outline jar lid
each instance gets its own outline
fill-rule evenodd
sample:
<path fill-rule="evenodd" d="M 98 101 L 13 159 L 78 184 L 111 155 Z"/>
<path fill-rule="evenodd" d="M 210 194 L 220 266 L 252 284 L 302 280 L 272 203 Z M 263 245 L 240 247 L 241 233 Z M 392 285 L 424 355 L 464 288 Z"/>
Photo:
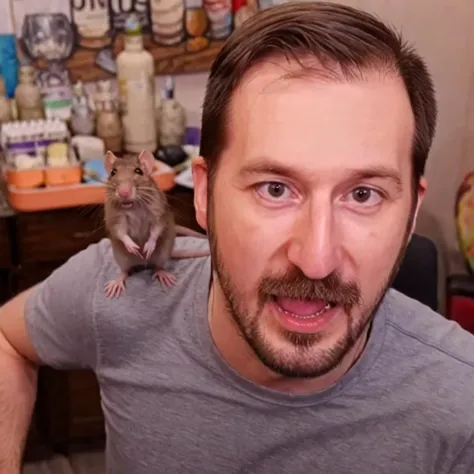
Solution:
<path fill-rule="evenodd" d="M 203 0 L 184 0 L 184 4 L 185 8 L 193 9 L 202 8 L 203 6 Z"/>

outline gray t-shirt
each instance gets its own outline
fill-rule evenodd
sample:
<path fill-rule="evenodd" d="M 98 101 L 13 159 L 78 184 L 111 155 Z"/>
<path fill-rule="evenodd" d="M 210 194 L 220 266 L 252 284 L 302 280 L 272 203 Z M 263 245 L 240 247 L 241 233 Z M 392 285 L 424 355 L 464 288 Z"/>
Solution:
<path fill-rule="evenodd" d="M 56 368 L 90 367 L 96 372 L 100 385 L 107 432 L 107 472 L 111 474 L 245 474 L 304 474 L 308 473 L 335 474 L 470 474 L 474 473 L 474 337 L 424 306 L 392 290 L 388 292 L 376 316 L 364 355 L 337 384 L 322 392 L 304 396 L 281 393 L 255 385 L 232 370 L 220 357 L 213 344 L 207 322 L 207 300 L 210 271 L 210 258 L 189 259 L 170 262 L 169 268 L 178 277 L 175 287 L 165 289 L 146 272 L 133 275 L 127 282 L 126 292 L 118 299 L 109 300 L 104 295 L 103 286 L 120 272 L 112 257 L 109 240 L 104 240 L 75 256 L 50 276 L 29 299 L 26 314 L 27 328 L 40 357 L 46 364 Z M 204 239 L 177 238 L 177 248 L 201 248 L 208 245 Z"/>

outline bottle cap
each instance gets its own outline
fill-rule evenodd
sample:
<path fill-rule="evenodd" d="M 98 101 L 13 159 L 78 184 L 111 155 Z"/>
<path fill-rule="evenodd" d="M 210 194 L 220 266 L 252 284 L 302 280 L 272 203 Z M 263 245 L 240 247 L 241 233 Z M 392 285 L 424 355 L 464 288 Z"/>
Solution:
<path fill-rule="evenodd" d="M 165 80 L 165 85 L 163 93 L 164 98 L 167 99 L 173 99 L 174 97 L 174 88 L 175 88 L 174 84 L 174 80 L 173 76 L 167 76 Z"/>
<path fill-rule="evenodd" d="M 127 18 L 125 22 L 124 30 L 126 36 L 137 36 L 142 34 L 142 30 L 140 22 L 138 17 L 135 13 L 131 13 Z"/>

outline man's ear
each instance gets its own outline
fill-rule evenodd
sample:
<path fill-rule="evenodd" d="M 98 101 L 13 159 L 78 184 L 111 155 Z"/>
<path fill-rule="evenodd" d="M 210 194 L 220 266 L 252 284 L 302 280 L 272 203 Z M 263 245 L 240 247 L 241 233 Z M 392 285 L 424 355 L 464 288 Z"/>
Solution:
<path fill-rule="evenodd" d="M 203 157 L 199 157 L 193 160 L 192 167 L 194 187 L 194 204 L 197 223 L 207 232 L 207 213 L 208 201 L 207 197 L 208 191 L 208 169 Z"/>
<path fill-rule="evenodd" d="M 425 178 L 421 177 L 418 183 L 417 196 L 417 203 L 414 214 L 413 218 L 412 227 L 410 233 L 410 240 L 416 228 L 417 219 L 420 208 L 427 191 L 427 182 Z"/>

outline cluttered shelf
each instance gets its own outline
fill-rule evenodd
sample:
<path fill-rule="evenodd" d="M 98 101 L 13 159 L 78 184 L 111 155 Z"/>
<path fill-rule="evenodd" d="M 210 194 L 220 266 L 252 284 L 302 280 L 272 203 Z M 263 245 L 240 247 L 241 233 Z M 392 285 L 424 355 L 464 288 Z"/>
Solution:
<path fill-rule="evenodd" d="M 189 52 L 186 44 L 180 44 L 176 46 L 169 46 L 165 48 L 150 48 L 151 41 L 151 35 L 144 35 L 144 44 L 146 49 L 150 50 L 156 65 L 156 74 L 166 73 L 207 71 L 210 67 L 215 56 L 222 46 L 224 41 L 211 41 L 198 51 Z M 94 81 L 98 77 L 107 76 L 102 67 L 98 64 L 96 51 L 92 49 L 79 47 L 73 57 L 66 62 L 66 67 L 73 70 L 76 79 L 85 82 Z M 115 53 L 118 54 L 123 48 L 124 35 L 117 35 L 114 41 L 115 47 Z M 44 69 L 48 64 L 44 61 L 38 61 L 38 66 Z"/>
<path fill-rule="evenodd" d="M 101 204 L 84 206 L 31 212 L 19 212 L 9 211 L 0 218 L 0 303 L 41 281 L 74 254 L 105 237 Z M 104 437 L 104 422 L 100 404 L 100 397 L 97 382 L 93 373 L 86 371 L 70 371 L 60 372 L 44 367 L 40 373 L 37 405 L 26 454 L 27 459 L 38 459 L 44 455 L 46 446 L 59 450 L 66 450 L 76 442 L 94 444 Z M 192 190 L 177 185 L 166 192 L 169 203 L 178 224 L 198 231 L 202 230 L 195 220 Z"/>
<path fill-rule="evenodd" d="M 110 80 L 101 81 L 88 89 L 79 81 L 70 90 L 71 96 L 46 97 L 40 87 L 42 74 L 29 65 L 20 65 L 19 82 L 12 97 L 7 95 L 4 81 L 0 76 L 0 168 L 0 303 L 42 281 L 73 255 L 106 236 L 103 218 L 103 206 L 107 176 L 103 157 L 108 149 L 118 156 L 134 155 L 145 149 L 151 151 L 155 158 L 152 176 L 155 182 L 166 194 L 177 224 L 201 231 L 195 219 L 189 165 L 197 153 L 199 130 L 187 126 L 185 110 L 174 96 L 174 80 L 168 77 L 164 91 L 154 91 L 154 58 L 140 47 L 135 31 L 131 38 L 124 40 L 134 43 L 132 50 L 116 58 L 121 78 L 116 89 Z M 58 449 L 66 449 L 75 441 L 94 442 L 104 436 L 104 425 L 97 382 L 93 373 L 85 371 L 58 372 L 48 368 L 40 370 L 37 404 L 29 438 L 27 457 L 34 457 L 35 447 L 47 444 Z M 131 21 L 129 28 L 136 28 Z"/>
<path fill-rule="evenodd" d="M 81 82 L 75 84 L 73 101 L 68 113 L 56 111 L 49 119 L 47 104 L 41 101 L 40 94 L 33 80 L 32 66 L 25 66 L 20 69 L 20 82 L 13 101 L 1 95 L 2 81 L 0 77 L 0 113 L 3 117 L 0 146 L 2 151 L 0 162 L 6 182 L 6 190 L 10 204 L 16 211 L 34 211 L 102 203 L 104 198 L 104 183 L 107 178 L 103 164 L 103 158 L 106 150 L 110 150 L 119 156 L 123 154 L 135 154 L 144 149 L 157 152 L 153 177 L 160 189 L 169 190 L 175 185 L 175 176 L 181 171 L 186 169 L 197 152 L 199 133 L 198 129 L 186 127 L 185 110 L 174 98 L 174 80 L 169 80 L 158 107 L 148 106 L 148 117 L 145 109 L 138 111 L 132 117 L 119 114 L 117 107 L 118 91 L 114 91 L 110 81 L 101 81 L 94 92 L 87 94 Z M 142 101 L 154 104 L 156 97 L 147 95 Z M 21 106 L 25 98 L 29 107 Z M 135 96 L 133 102 L 141 102 Z"/>

